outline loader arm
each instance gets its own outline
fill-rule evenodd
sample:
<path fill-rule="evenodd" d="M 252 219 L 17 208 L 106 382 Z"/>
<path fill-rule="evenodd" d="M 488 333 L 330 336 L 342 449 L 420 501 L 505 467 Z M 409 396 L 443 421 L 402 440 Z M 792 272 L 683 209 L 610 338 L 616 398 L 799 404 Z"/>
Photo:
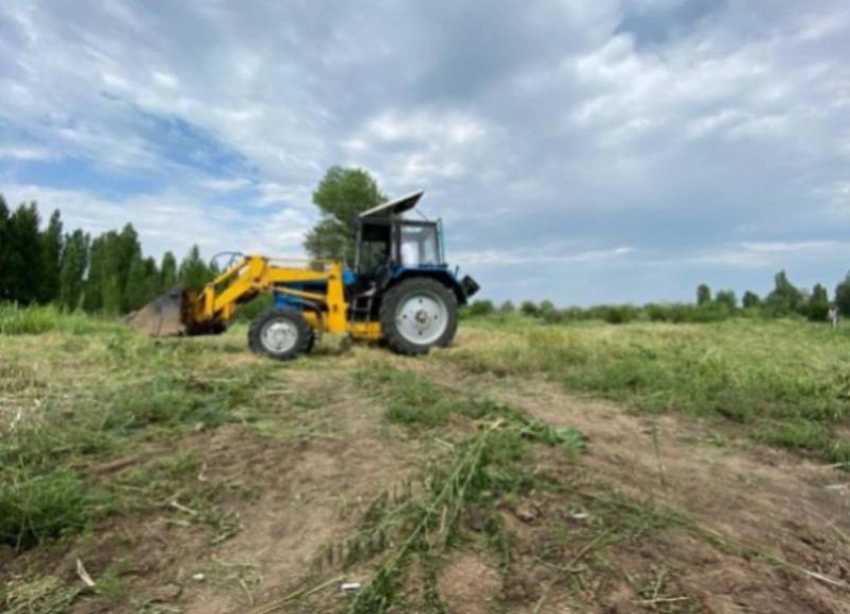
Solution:
<path fill-rule="evenodd" d="M 230 322 L 235 315 L 239 305 L 248 302 L 260 294 L 274 287 L 276 292 L 303 298 L 319 306 L 327 322 L 328 332 L 346 332 L 346 307 L 341 264 L 334 262 L 319 262 L 322 270 L 314 270 L 305 266 L 283 266 L 281 262 L 266 257 L 253 255 L 244 257 L 229 267 L 198 294 L 190 294 L 186 297 L 183 314 L 184 323 L 190 331 L 195 330 L 200 331 Z M 285 284 L 296 284 L 322 281 L 327 285 L 326 293 L 308 292 L 293 288 L 287 288 Z"/>

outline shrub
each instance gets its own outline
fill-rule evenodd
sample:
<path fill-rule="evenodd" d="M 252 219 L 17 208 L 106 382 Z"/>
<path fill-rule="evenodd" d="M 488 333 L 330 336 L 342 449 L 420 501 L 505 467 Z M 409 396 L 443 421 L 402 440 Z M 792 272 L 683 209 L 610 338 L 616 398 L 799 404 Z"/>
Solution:
<path fill-rule="evenodd" d="M 820 284 L 816 284 L 808 301 L 806 307 L 806 315 L 810 321 L 823 322 L 827 320 L 830 307 L 829 299 L 825 288 Z"/>
<path fill-rule="evenodd" d="M 487 316 L 492 315 L 495 311 L 494 304 L 489 300 L 476 300 L 469 305 L 468 310 L 469 315 L 476 316 Z"/>
<path fill-rule="evenodd" d="M 727 319 L 732 315 L 726 303 L 716 302 L 700 304 L 692 311 L 690 321 L 696 323 L 702 323 L 719 322 Z"/>
<path fill-rule="evenodd" d="M 620 305 L 618 306 L 612 306 L 608 307 L 604 318 L 606 322 L 613 324 L 625 324 L 638 319 L 640 313 L 639 309 L 630 305 Z"/>
<path fill-rule="evenodd" d="M 532 301 L 525 301 L 521 304 L 520 311 L 523 315 L 531 317 L 537 317 L 540 312 L 538 305 Z"/>
<path fill-rule="evenodd" d="M 0 334 L 15 335 L 30 335 L 41 334 L 55 329 L 61 316 L 60 312 L 52 306 L 44 307 L 33 306 L 27 307 L 20 307 L 15 304 L 0 305 Z"/>
<path fill-rule="evenodd" d="M 729 312 L 734 312 L 737 308 L 737 298 L 735 292 L 731 290 L 724 290 L 717 292 L 715 301 L 720 304 L 725 305 Z"/>
<path fill-rule="evenodd" d="M 761 304 L 761 300 L 758 295 L 751 291 L 746 291 L 743 296 L 742 305 L 744 309 L 751 309 L 759 307 Z"/>
<path fill-rule="evenodd" d="M 644 306 L 644 311 L 650 321 L 657 322 L 666 322 L 671 320 L 669 306 L 655 303 L 651 303 Z"/>

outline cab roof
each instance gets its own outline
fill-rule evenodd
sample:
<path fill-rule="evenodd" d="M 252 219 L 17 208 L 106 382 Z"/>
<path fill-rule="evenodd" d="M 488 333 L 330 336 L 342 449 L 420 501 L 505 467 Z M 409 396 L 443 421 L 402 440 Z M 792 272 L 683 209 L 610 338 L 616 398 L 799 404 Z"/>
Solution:
<path fill-rule="evenodd" d="M 379 205 L 359 214 L 360 219 L 373 218 L 388 218 L 400 215 L 414 208 L 417 204 L 424 194 L 424 190 L 421 190 L 384 204 Z"/>

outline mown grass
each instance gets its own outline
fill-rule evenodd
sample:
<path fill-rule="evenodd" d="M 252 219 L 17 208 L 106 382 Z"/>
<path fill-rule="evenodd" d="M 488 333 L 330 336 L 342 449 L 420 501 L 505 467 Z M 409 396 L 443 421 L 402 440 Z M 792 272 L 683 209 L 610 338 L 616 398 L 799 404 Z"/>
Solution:
<path fill-rule="evenodd" d="M 354 375 L 357 381 L 363 384 L 384 402 L 386 420 L 415 429 L 446 426 L 453 415 L 462 416 L 476 421 L 502 419 L 520 427 L 516 432 L 522 437 L 544 442 L 550 445 L 562 445 L 572 455 L 584 449 L 584 435 L 575 429 L 550 427 L 505 404 L 497 402 L 485 396 L 465 393 L 434 382 L 413 372 L 400 370 L 387 365 L 370 364 Z"/>
<path fill-rule="evenodd" d="M 419 479 L 421 485 L 415 498 L 411 492 L 396 501 L 386 492 L 368 511 L 358 532 L 330 550 L 330 559 L 349 567 L 361 560 L 378 560 L 371 580 L 348 605 L 350 614 L 379 614 L 389 611 L 449 611 L 440 591 L 437 579 L 447 549 L 460 543 L 464 531 L 460 520 L 474 508 L 482 517 L 496 549 L 500 548 L 501 507 L 509 499 L 526 494 L 537 485 L 532 445 L 563 449 L 571 459 L 584 449 L 584 435 L 576 429 L 551 427 L 535 420 L 507 405 L 441 385 L 415 373 L 397 369 L 382 362 L 372 362 L 353 375 L 356 380 L 384 404 L 384 419 L 408 428 L 422 440 L 438 437 L 450 450 L 427 463 Z M 456 419 L 470 419 L 475 428 L 464 428 L 452 422 Z M 421 579 L 421 587 L 411 590 L 410 579 L 413 574 Z"/>
<path fill-rule="evenodd" d="M 832 463 L 850 463 L 850 443 L 839 436 L 839 428 L 847 423 L 850 412 L 850 329 L 832 330 L 825 326 L 797 321 L 772 321 L 736 320 L 708 325 L 633 324 L 615 327 L 595 322 L 564 326 L 546 326 L 522 317 L 471 320 L 470 325 L 481 333 L 492 331 L 486 342 L 440 354 L 441 358 L 471 372 L 495 374 L 499 376 L 543 376 L 562 383 L 569 389 L 588 392 L 628 403 L 637 410 L 648 412 L 678 412 L 701 417 L 712 416 L 743 425 L 754 438 L 767 443 L 814 452 Z"/>
<path fill-rule="evenodd" d="M 235 367 L 219 359 L 219 345 L 205 340 L 150 340 L 113 324 L 43 308 L 24 310 L 6 307 L 0 319 L 6 329 L 22 334 L 51 333 L 38 337 L 0 336 L 0 542 L 20 550 L 85 529 L 104 515 L 153 504 L 148 496 L 158 482 L 149 475 L 135 488 L 123 488 L 112 480 L 100 478 L 90 469 L 150 445 L 165 445 L 191 432 L 216 428 L 230 421 L 244 421 L 253 414 L 256 393 L 277 364 L 254 361 Z M 210 515 L 209 525 L 221 520 Z"/>

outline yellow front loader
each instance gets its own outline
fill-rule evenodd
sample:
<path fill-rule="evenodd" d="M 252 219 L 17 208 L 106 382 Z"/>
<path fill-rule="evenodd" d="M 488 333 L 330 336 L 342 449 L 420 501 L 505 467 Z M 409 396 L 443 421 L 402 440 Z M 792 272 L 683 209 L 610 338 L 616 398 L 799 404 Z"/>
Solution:
<path fill-rule="evenodd" d="M 239 255 L 224 272 L 202 290 L 195 292 L 177 289 L 153 301 L 130 317 L 129 322 L 136 330 L 153 336 L 215 334 L 223 332 L 233 320 L 240 306 L 267 292 L 274 293 L 274 307 L 254 318 L 249 327 L 248 339 L 251 350 L 280 359 L 290 359 L 311 350 L 317 338 L 323 333 L 348 334 L 357 339 L 383 341 L 396 352 L 410 355 L 427 353 L 431 347 L 449 345 L 456 332 L 458 307 L 479 289 L 477 283 L 468 276 L 460 280 L 444 261 L 441 222 L 405 220 L 400 214 L 413 208 L 422 196 L 420 192 L 361 214 L 357 224 L 357 253 L 354 269 L 346 269 L 341 262 L 284 260 L 255 255 Z"/>

